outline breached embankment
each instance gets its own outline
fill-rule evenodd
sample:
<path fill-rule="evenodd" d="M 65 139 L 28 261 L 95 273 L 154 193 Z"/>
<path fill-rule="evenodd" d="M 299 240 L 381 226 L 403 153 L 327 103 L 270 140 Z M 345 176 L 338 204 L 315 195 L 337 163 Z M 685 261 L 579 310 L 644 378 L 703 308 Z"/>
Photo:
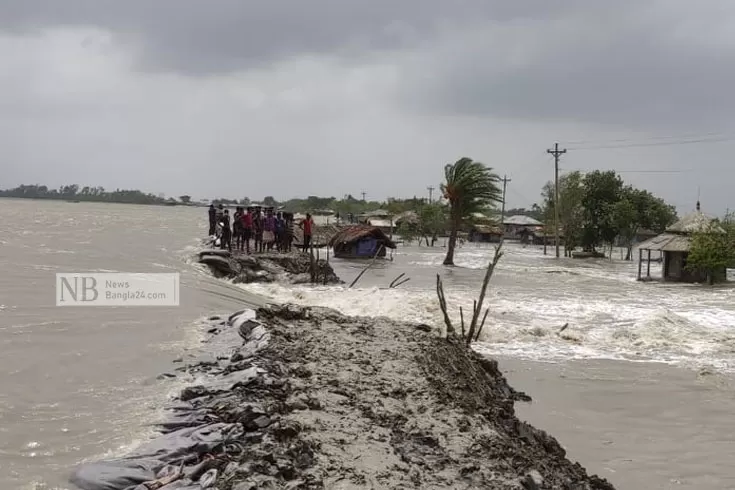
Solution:
<path fill-rule="evenodd" d="M 301 284 L 313 282 L 321 284 L 338 284 L 342 282 L 325 259 L 312 259 L 310 255 L 298 252 L 284 253 L 266 253 L 249 255 L 241 253 L 232 253 L 225 250 L 209 249 L 199 252 L 199 262 L 208 265 L 215 277 L 230 279 L 235 283 L 272 282 L 279 282 L 291 284 Z"/>
<path fill-rule="evenodd" d="M 439 338 L 430 326 L 395 322 L 387 319 L 346 317 L 331 309 L 282 305 L 240 312 L 223 321 L 213 317 L 209 332 L 224 339 L 236 331 L 242 339 L 229 355 L 179 368 L 205 377 L 206 381 L 183 390 L 161 430 L 163 435 L 123 459 L 82 465 L 72 476 L 72 483 L 85 490 L 198 490 L 206 488 L 225 490 L 273 489 L 459 489 L 614 489 L 607 481 L 588 475 L 581 466 L 566 459 L 564 451 L 554 438 L 516 419 L 513 402 L 528 398 L 510 388 L 495 362 L 481 357 L 456 340 Z"/>

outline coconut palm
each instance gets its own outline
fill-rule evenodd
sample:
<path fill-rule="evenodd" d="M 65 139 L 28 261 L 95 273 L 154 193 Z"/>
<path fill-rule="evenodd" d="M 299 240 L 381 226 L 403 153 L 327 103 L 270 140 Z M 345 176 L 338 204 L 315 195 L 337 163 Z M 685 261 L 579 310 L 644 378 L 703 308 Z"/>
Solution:
<path fill-rule="evenodd" d="M 500 179 L 498 175 L 492 172 L 491 168 L 465 157 L 452 164 L 446 164 L 445 169 L 445 182 L 440 186 L 444 197 L 450 204 L 450 222 L 451 232 L 444 265 L 454 265 L 454 254 L 458 233 L 464 221 L 471 217 L 474 213 L 478 213 L 493 205 L 502 201 L 502 192 L 499 185 Z"/>

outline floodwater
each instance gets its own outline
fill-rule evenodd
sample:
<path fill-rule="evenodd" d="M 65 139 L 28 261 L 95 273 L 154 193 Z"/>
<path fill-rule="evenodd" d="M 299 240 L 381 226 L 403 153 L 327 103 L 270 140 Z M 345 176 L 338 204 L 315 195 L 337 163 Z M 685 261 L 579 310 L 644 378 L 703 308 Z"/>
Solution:
<path fill-rule="evenodd" d="M 459 322 L 458 306 L 470 309 L 493 249 L 468 244 L 457 251 L 457 269 L 442 268 L 443 247 L 399 247 L 393 261 L 379 262 L 354 288 L 259 285 L 235 286 L 211 279 L 190 259 L 206 226 L 206 209 L 20 200 L 1 200 L 0 215 L 0 373 L 0 489 L 67 488 L 66 479 L 72 466 L 83 459 L 121 453 L 152 433 L 145 425 L 157 419 L 163 400 L 178 388 L 177 381 L 156 379 L 159 373 L 173 370 L 172 361 L 201 346 L 199 319 L 213 313 L 230 312 L 260 295 L 273 300 L 330 306 L 349 314 L 377 315 L 442 324 L 435 293 L 436 274 L 441 273 L 453 319 Z M 625 489 L 735 489 L 732 462 L 735 446 L 731 415 L 735 409 L 735 308 L 733 288 L 637 283 L 635 279 L 636 264 L 619 261 L 578 261 L 544 256 L 541 248 L 507 244 L 487 298 L 490 314 L 477 350 L 500 358 L 512 384 L 535 397 L 532 405 L 519 404 L 519 414 L 558 438 L 574 459 Z M 55 273 L 80 271 L 181 272 L 181 307 L 101 307 L 55 308 Z M 332 260 L 339 275 L 349 283 L 366 263 Z M 393 290 L 387 285 L 402 272 L 410 281 Z"/>

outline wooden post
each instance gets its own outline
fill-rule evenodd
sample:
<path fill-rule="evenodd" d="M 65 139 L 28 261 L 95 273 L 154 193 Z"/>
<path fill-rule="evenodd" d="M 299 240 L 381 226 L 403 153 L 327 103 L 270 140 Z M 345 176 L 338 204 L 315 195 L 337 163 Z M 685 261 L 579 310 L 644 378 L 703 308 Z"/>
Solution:
<path fill-rule="evenodd" d="M 647 252 L 647 278 L 650 279 L 650 267 L 651 257 L 651 253 L 650 248 Z"/>
<path fill-rule="evenodd" d="M 641 277 L 642 269 L 642 249 L 639 248 L 639 256 L 638 271 L 638 275 L 637 280 L 639 281 L 643 278 Z"/>

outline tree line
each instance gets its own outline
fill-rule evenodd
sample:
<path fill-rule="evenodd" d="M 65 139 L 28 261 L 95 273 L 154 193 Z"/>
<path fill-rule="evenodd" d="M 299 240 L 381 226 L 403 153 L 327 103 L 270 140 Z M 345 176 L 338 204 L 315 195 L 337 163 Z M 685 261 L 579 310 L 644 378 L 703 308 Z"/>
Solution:
<path fill-rule="evenodd" d="M 0 190 L 0 197 L 42 199 L 56 199 L 80 201 L 120 203 L 141 204 L 170 204 L 173 199 L 166 199 L 149 193 L 145 193 L 139 190 L 121 190 L 107 191 L 102 187 L 90 187 L 73 184 L 60 186 L 59 188 L 50 188 L 44 185 L 21 185 L 12 189 Z"/>
<path fill-rule="evenodd" d="M 647 191 L 625 184 L 619 174 L 612 170 L 606 171 L 599 170 L 583 174 L 577 171 L 560 176 L 558 193 L 559 205 L 559 225 L 563 240 L 566 255 L 576 248 L 581 246 L 584 251 L 594 252 L 599 247 L 616 243 L 627 248 L 627 260 L 631 259 L 631 250 L 638 232 L 644 230 L 659 234 L 677 220 L 676 208 Z M 553 231 L 555 197 L 554 182 L 549 182 L 542 189 L 541 220 Z"/>

